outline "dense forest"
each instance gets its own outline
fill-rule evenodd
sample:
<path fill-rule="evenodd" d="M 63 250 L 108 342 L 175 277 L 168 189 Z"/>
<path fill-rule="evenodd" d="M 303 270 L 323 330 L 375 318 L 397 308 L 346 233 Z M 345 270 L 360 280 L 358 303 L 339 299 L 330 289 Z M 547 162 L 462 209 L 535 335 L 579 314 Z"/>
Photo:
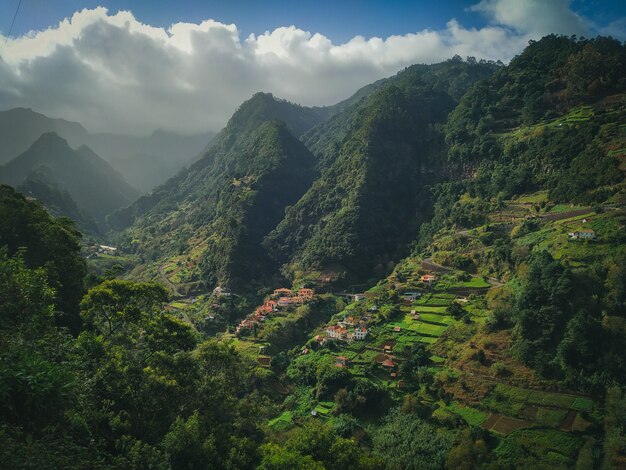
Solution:
<path fill-rule="evenodd" d="M 129 206 L 108 209 L 109 244 L 95 253 L 81 233 L 103 223 L 104 209 L 86 215 L 76 193 L 23 164 L 13 186 L 0 185 L 0 460 L 5 468 L 123 468 L 396 469 L 623 468 L 626 464 L 626 180 L 626 45 L 610 38 L 581 39 L 552 35 L 531 43 L 507 65 L 458 56 L 436 65 L 416 65 L 357 91 L 353 97 L 330 108 L 307 108 L 259 92 L 241 106 L 198 161 Z M 39 148 L 48 138 L 57 148 L 97 163 L 88 149 L 74 151 L 56 135 L 46 134 L 20 160 L 41 159 Z"/>

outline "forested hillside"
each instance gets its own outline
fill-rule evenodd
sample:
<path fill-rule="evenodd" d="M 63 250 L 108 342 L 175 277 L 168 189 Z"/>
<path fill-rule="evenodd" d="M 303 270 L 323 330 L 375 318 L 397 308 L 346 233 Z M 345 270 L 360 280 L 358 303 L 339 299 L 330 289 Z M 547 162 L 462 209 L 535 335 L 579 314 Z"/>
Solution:
<path fill-rule="evenodd" d="M 319 121 L 316 112 L 285 102 L 276 101 L 271 95 L 258 94 L 241 106 L 221 133 L 217 141 L 198 162 L 147 196 L 142 197 L 134 204 L 110 216 L 109 223 L 113 226 L 122 226 L 136 219 L 135 225 L 127 232 L 135 249 L 150 262 L 154 261 L 157 267 L 162 263 L 179 262 L 185 264 L 187 280 L 193 282 L 201 281 L 203 286 L 230 285 L 239 289 L 250 290 L 249 282 L 270 279 L 277 270 L 260 245 L 263 238 L 282 218 L 286 207 L 296 202 L 316 177 L 314 156 L 290 132 L 299 132 Z"/>
<path fill-rule="evenodd" d="M 444 179 L 447 171 L 442 127 L 464 90 L 474 82 L 489 75 L 496 69 L 496 65 L 451 61 L 431 66 L 413 66 L 377 86 L 378 90 L 371 93 L 340 114 L 310 131 L 304 137 L 305 143 L 319 156 L 322 175 L 299 202 L 287 211 L 285 218 L 267 238 L 265 244 L 273 255 L 285 266 L 284 273 L 291 278 L 315 271 L 329 271 L 332 277 L 361 281 L 386 272 L 389 264 L 399 259 L 421 223 L 429 219 L 432 202 L 426 187 Z"/>
<path fill-rule="evenodd" d="M 142 198 L 109 216 L 111 253 L 99 261 L 112 269 L 89 270 L 78 232 L 69 218 L 56 218 L 6 185 L 0 188 L 0 460 L 9 468 L 255 468 L 265 470 L 303 469 L 618 469 L 626 467 L 626 68 L 626 45 L 610 38 L 582 39 L 552 35 L 533 42 L 507 65 L 457 58 L 431 66 L 417 65 L 367 87 L 333 108 L 305 108 L 259 92 L 241 106 L 199 161 Z M 75 210 L 59 186 L 50 197 L 71 216 Z M 25 186 L 35 191 L 47 182 L 30 173 Z"/>

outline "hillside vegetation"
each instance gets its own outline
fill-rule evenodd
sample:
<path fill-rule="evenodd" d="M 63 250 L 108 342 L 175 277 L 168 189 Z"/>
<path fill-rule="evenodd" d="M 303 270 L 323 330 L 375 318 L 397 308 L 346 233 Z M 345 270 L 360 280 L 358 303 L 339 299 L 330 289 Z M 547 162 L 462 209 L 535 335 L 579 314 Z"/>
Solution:
<path fill-rule="evenodd" d="M 69 219 L 51 217 L 38 202 L 28 200 L 7 186 L 0 186 L 0 393 L 0 460 L 11 468 L 159 468 L 360 469 L 617 469 L 626 467 L 626 150 L 626 46 L 609 38 L 583 39 L 547 35 L 505 66 L 456 58 L 442 64 L 412 67 L 363 89 L 334 108 L 305 108 L 259 93 L 242 105 L 201 159 L 150 194 L 108 217 L 118 247 L 102 261 L 116 264 L 89 274 L 79 254 L 80 236 Z"/>

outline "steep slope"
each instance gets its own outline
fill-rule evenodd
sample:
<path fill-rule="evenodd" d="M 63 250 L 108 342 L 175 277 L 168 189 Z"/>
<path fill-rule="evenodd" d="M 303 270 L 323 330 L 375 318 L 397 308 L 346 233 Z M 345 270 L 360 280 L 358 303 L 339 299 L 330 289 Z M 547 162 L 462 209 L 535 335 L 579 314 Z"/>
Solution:
<path fill-rule="evenodd" d="M 18 187 L 32 170 L 37 170 L 43 173 L 61 189 L 67 191 L 81 209 L 86 211 L 98 221 L 103 221 L 107 214 L 128 204 L 136 198 L 137 192 L 125 182 L 121 176 L 103 160 L 87 147 L 83 146 L 74 151 L 64 139 L 53 133 L 46 133 L 36 140 L 28 150 L 0 168 L 0 181 Z"/>
<path fill-rule="evenodd" d="M 440 130 L 461 92 L 475 81 L 491 74 L 496 67 L 492 64 L 470 64 L 457 60 L 433 66 L 420 65 L 411 67 L 383 83 L 377 83 L 377 89 L 305 135 L 304 140 L 319 157 L 321 177 L 298 203 L 287 211 L 286 217 L 266 239 L 265 244 L 279 262 L 287 265 L 285 273 L 295 276 L 302 272 L 331 269 L 336 276 L 348 275 L 350 279 L 366 279 L 374 273 L 382 274 L 393 260 L 398 258 L 417 231 L 419 224 L 428 219 L 430 202 L 426 187 L 444 176 L 445 148 Z"/>
<path fill-rule="evenodd" d="M 28 173 L 25 179 L 16 189 L 23 195 L 39 200 L 50 214 L 54 217 L 67 217 L 75 221 L 78 228 L 82 231 L 88 233 L 97 233 L 99 229 L 94 219 L 83 211 L 79 209 L 75 202 L 67 191 L 59 189 L 55 183 L 46 176 L 46 169 L 41 167 Z"/>
<path fill-rule="evenodd" d="M 317 120 L 306 108 L 275 100 L 271 95 L 257 94 L 241 106 L 221 133 L 217 141 L 200 160 L 149 195 L 141 198 L 133 205 L 109 216 L 109 223 L 117 228 L 136 220 L 129 233 L 137 251 L 150 260 L 159 260 L 158 264 L 162 268 L 175 260 L 175 283 L 201 281 L 210 286 L 216 283 L 240 287 L 251 280 L 265 278 L 275 272 L 260 245 L 261 240 L 282 219 L 286 207 L 295 203 L 311 184 L 315 176 L 313 155 L 291 134 L 290 129 L 301 130 Z M 282 118 L 289 119 L 288 123 L 282 122 Z"/>

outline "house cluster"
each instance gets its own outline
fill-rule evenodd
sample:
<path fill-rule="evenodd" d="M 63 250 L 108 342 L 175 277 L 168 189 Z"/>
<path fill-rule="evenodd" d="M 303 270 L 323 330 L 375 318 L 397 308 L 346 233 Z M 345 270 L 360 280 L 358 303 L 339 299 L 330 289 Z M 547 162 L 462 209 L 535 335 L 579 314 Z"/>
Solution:
<path fill-rule="evenodd" d="M 253 313 L 240 322 L 236 329 L 237 334 L 243 329 L 253 329 L 255 325 L 265 321 L 266 317 L 272 313 L 277 311 L 281 308 L 286 308 L 293 305 L 301 305 L 314 298 L 314 293 L 313 289 L 305 288 L 300 288 L 295 294 L 292 290 L 285 288 L 279 288 L 274 291 L 268 300 L 261 305 L 257 307 Z"/>
<path fill-rule="evenodd" d="M 574 232 L 569 232 L 568 235 L 570 239 L 575 239 L 588 240 L 595 239 L 596 235 L 593 229 L 581 229 L 581 230 L 573 231 Z"/>
<path fill-rule="evenodd" d="M 338 322 L 337 324 L 326 327 L 325 332 L 327 338 L 340 341 L 364 340 L 369 331 L 367 324 L 364 320 L 357 319 L 353 316 L 349 316 Z"/>
<path fill-rule="evenodd" d="M 312 300 L 314 297 L 314 293 L 313 289 L 307 288 L 300 288 L 295 294 L 292 290 L 285 288 L 280 288 L 275 290 L 271 296 L 271 298 L 276 300 L 279 307 L 287 307 L 293 305 L 301 305 L 308 301 Z"/>

